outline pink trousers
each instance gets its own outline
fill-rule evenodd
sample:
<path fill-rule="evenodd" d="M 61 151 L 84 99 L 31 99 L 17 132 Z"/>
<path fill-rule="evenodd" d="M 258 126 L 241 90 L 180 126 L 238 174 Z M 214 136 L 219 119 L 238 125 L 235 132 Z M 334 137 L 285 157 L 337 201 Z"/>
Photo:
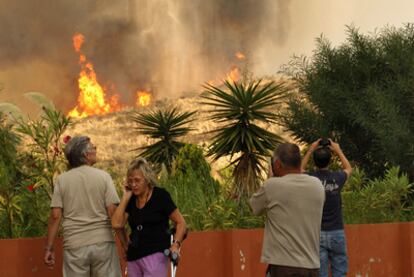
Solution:
<path fill-rule="evenodd" d="M 128 277 L 167 277 L 168 271 L 168 258 L 162 253 L 158 252 L 144 257 L 139 259 L 135 261 L 128 261 L 127 264 Z"/>

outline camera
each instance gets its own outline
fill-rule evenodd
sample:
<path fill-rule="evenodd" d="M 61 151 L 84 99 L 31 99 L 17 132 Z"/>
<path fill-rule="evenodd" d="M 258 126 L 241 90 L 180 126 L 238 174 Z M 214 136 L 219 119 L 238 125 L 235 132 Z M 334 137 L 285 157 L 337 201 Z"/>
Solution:
<path fill-rule="evenodd" d="M 326 138 L 322 138 L 319 142 L 319 146 L 324 147 L 326 147 L 330 145 L 331 144 L 330 140 Z"/>

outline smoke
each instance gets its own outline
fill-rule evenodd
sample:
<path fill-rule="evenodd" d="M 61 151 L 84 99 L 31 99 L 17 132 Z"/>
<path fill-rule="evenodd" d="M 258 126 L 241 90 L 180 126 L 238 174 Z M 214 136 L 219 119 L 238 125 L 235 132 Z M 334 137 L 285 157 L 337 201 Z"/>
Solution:
<path fill-rule="evenodd" d="M 72 36 L 76 33 L 82 33 L 85 37 L 85 42 L 81 50 L 94 65 L 99 80 L 109 91 L 121 94 L 121 102 L 131 102 L 135 91 L 139 89 L 152 90 L 159 97 L 175 97 L 187 92 L 199 91 L 201 84 L 207 81 L 223 78 L 232 65 L 248 62 L 252 63 L 252 68 L 261 67 L 253 62 L 263 45 L 278 46 L 283 45 L 288 37 L 290 26 L 290 0 L 208 0 L 183 0 L 179 1 L 163 0 L 122 0 L 118 1 L 100 0 L 35 0 L 31 1 L 15 0 L 1 0 L 0 5 L 0 60 L 0 81 L 5 87 L 2 98 L 19 101 L 19 95 L 28 91 L 39 91 L 45 93 L 62 109 L 66 111 L 74 106 L 78 94 L 76 81 L 79 70 L 78 57 L 72 46 Z M 237 50 L 246 54 L 246 61 L 239 61 L 234 57 Z M 31 109 L 27 104 L 24 108 Z"/>

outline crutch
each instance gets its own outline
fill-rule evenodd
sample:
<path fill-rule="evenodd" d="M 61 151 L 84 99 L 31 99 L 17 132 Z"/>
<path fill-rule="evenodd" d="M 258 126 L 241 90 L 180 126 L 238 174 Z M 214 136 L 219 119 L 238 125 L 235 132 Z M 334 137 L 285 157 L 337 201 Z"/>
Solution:
<path fill-rule="evenodd" d="M 170 261 L 170 267 L 171 277 L 175 277 L 178 264 L 179 258 L 179 253 L 169 251 L 171 250 L 169 249 L 165 249 L 164 251 L 164 255 L 168 257 L 169 257 Z M 173 236 L 171 233 L 171 245 L 173 242 Z"/>
<path fill-rule="evenodd" d="M 170 259 L 170 265 L 171 277 L 175 277 L 178 264 L 180 256 L 179 257 L 179 253 L 175 252 L 171 252 L 170 249 L 165 249 L 164 251 L 164 255 Z M 176 229 L 174 227 L 167 232 L 170 234 L 170 245 L 174 244 L 173 243 L 173 240 Z M 187 237 L 187 229 L 184 235 L 183 240 Z"/>

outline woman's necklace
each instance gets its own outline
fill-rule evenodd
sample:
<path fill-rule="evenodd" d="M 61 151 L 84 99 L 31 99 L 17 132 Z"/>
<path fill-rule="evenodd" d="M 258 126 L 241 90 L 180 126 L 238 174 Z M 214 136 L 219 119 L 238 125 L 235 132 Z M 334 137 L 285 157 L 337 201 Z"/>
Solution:
<path fill-rule="evenodd" d="M 138 209 L 143 209 L 146 205 L 149 200 L 152 190 L 152 188 L 148 188 L 146 193 L 145 202 L 141 207 L 140 203 L 140 199 L 138 198 L 136 199 L 137 203 L 136 205 Z M 144 227 L 143 226 L 143 221 L 142 223 L 137 225 L 136 229 L 139 231 L 142 231 Z M 137 216 L 138 216 L 142 218 L 139 220 L 143 220 L 142 217 L 142 212 L 144 211 L 138 211 Z"/>
<path fill-rule="evenodd" d="M 145 202 L 141 205 L 143 206 L 141 206 L 139 198 L 137 199 L 138 201 L 138 207 L 141 209 L 146 205 L 149 200 L 150 195 L 152 190 L 151 188 L 148 188 L 146 193 Z"/>

